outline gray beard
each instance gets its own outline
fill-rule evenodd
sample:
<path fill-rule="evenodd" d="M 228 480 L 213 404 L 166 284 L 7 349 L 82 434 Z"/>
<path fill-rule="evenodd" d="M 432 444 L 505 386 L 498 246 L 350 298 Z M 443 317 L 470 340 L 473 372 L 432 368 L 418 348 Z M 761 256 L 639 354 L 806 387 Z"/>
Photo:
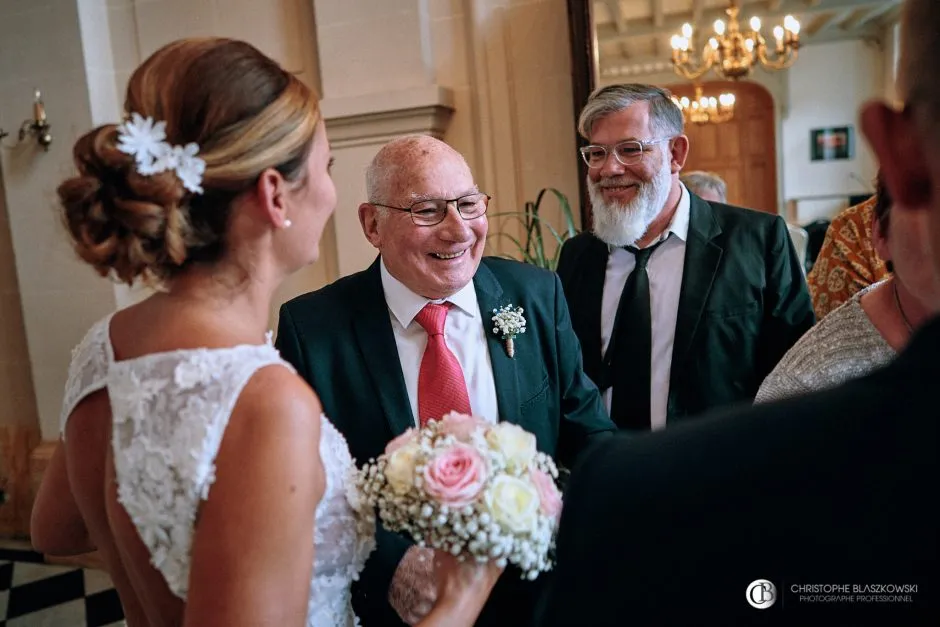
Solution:
<path fill-rule="evenodd" d="M 635 197 L 627 203 L 607 203 L 602 197 L 600 184 L 588 178 L 587 183 L 593 214 L 593 232 L 600 239 L 611 246 L 632 246 L 645 235 L 650 225 L 663 209 L 671 189 L 672 174 L 667 162 L 651 181 L 639 184 Z M 615 178 L 606 182 L 616 182 Z"/>

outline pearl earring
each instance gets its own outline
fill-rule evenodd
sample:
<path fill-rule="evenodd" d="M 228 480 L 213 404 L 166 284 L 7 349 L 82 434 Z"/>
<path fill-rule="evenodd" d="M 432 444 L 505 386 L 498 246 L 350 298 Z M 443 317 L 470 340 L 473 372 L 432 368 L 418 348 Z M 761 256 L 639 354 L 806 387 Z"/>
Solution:
<path fill-rule="evenodd" d="M 283 224 L 283 228 L 290 228 L 292 225 L 292 221 L 289 219 L 285 219 L 284 223 Z"/>

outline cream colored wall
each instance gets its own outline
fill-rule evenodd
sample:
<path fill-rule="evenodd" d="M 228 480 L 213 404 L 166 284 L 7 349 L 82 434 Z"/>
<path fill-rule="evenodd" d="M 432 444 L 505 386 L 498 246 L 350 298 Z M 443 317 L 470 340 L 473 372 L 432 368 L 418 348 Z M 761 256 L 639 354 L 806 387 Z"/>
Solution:
<path fill-rule="evenodd" d="M 575 201 L 578 191 L 566 4 L 565 0 L 387 0 L 379 4 L 365 0 L 315 0 L 324 94 L 331 117 L 337 118 L 383 111 L 405 91 L 431 94 L 439 87 L 454 110 L 442 138 L 466 156 L 481 188 L 493 196 L 490 213 L 520 210 L 542 187 L 555 186 Z M 336 220 L 340 275 L 366 268 L 376 253 L 363 238 L 355 210 L 364 199 L 364 171 L 369 160 L 387 138 L 368 137 L 348 146 L 333 147 L 338 159 L 333 173 L 341 196 Z M 516 230 L 515 224 L 502 226 L 493 219 L 490 230 Z M 551 206 L 546 216 L 559 224 L 559 213 Z M 490 252 L 500 252 L 500 246 L 493 246 Z"/>
<path fill-rule="evenodd" d="M 883 48 L 860 40 L 847 40 L 807 46 L 801 50 L 801 59 L 789 72 L 791 103 L 789 114 L 783 124 L 783 133 L 777 144 L 781 146 L 784 169 L 783 189 L 786 201 L 797 201 L 796 222 L 805 224 L 820 218 L 829 219 L 848 204 L 848 195 L 872 193 L 877 167 L 876 158 L 861 132 L 858 117 L 861 106 L 870 99 L 881 97 L 884 93 Z M 811 161 L 811 130 L 844 126 L 853 126 L 855 149 L 851 159 L 830 162 Z"/>
<path fill-rule="evenodd" d="M 118 113 L 123 109 L 123 96 L 128 79 L 136 66 L 163 45 L 178 38 L 201 36 L 222 36 L 248 41 L 276 60 L 316 90 L 321 92 L 313 8 L 308 0 L 181 0 L 107 0 L 107 32 L 88 38 L 97 41 L 110 40 L 113 63 L 110 76 L 120 97 L 116 104 Z M 315 264 L 296 273 L 285 282 L 275 296 L 271 312 L 271 326 L 276 327 L 278 309 L 283 302 L 299 294 L 321 287 L 336 277 L 336 243 L 333 222 L 327 225 L 320 246 L 320 260 Z M 127 305 L 147 295 L 147 290 L 130 290 L 118 287 L 118 300 L 120 305 Z"/>
<path fill-rule="evenodd" d="M 305 0 L 228 0 L 224 3 L 202 0 L 4 0 L 0 5 L 0 127 L 15 130 L 32 111 L 32 89 L 42 88 L 55 140 L 48 154 L 29 143 L 2 150 L 5 193 L 35 397 L 44 440 L 57 437 L 59 411 L 71 350 L 95 320 L 143 295 L 113 286 L 75 258 L 60 223 L 55 200 L 55 186 L 72 171 L 71 148 L 78 136 L 96 125 L 118 121 L 122 113 L 123 92 L 132 69 L 147 55 L 174 38 L 193 35 L 225 35 L 249 40 L 314 86 L 319 84 L 312 5 Z M 321 262 L 291 278 L 278 295 L 279 300 L 321 286 L 335 276 L 335 240 L 330 226 L 321 245 Z M 22 379 L 29 369 L 18 369 L 2 382 L 22 391 L 30 387 Z"/>
<path fill-rule="evenodd" d="M 11 231 L 4 198 L 2 176 L 0 176 L 0 400 L 0 427 L 16 425 L 39 426 L 22 310 Z"/>
<path fill-rule="evenodd" d="M 15 127 L 30 112 L 32 86 L 43 87 L 55 141 L 49 153 L 40 153 L 32 144 L 3 152 L 6 196 L 35 391 L 44 439 L 54 439 L 70 351 L 93 321 L 140 296 L 101 279 L 76 260 L 59 225 L 54 196 L 55 185 L 71 172 L 69 150 L 77 137 L 95 124 L 116 121 L 121 114 L 123 89 L 133 67 L 162 44 L 181 36 L 222 35 L 247 39 L 321 90 L 329 117 L 354 130 L 337 150 L 336 180 L 340 198 L 338 214 L 325 233 L 319 263 L 290 279 L 278 295 L 279 301 L 320 286 L 338 276 L 366 266 L 375 257 L 358 228 L 354 210 L 363 199 L 363 169 L 382 142 L 402 133 L 434 128 L 467 157 L 482 189 L 494 196 L 491 212 L 517 210 L 541 188 L 554 185 L 574 200 L 578 192 L 565 0 L 225 0 L 4 0 L 0 6 L 0 126 Z M 356 130 L 356 114 L 370 122 L 368 137 Z M 374 115 L 384 108 L 397 109 L 390 116 Z M 401 110 L 410 111 L 407 125 L 402 120 Z"/>
<path fill-rule="evenodd" d="M 89 87 L 85 72 L 77 2 L 73 0 L 3 0 L 0 6 L 0 126 L 13 131 L 32 113 L 32 92 L 35 87 L 42 89 L 54 140 L 48 152 L 42 152 L 34 142 L 15 144 L 15 137 L 8 137 L 0 150 L 6 202 L 34 392 L 44 439 L 57 437 L 58 415 L 71 351 L 90 325 L 115 307 L 112 286 L 74 258 L 61 226 L 55 198 L 55 187 L 71 170 L 71 147 L 78 134 L 90 126 Z M 26 383 L 16 378 L 14 385 L 22 391 L 29 388 Z"/>

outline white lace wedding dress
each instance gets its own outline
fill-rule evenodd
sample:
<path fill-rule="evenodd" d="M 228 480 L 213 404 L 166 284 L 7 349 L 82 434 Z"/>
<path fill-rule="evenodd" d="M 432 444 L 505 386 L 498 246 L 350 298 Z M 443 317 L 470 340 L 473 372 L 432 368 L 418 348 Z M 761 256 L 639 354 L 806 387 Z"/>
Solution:
<path fill-rule="evenodd" d="M 237 346 L 232 348 L 182 350 L 152 354 L 129 360 L 115 361 L 110 341 L 109 316 L 93 326 L 73 353 L 61 418 L 63 438 L 66 419 L 83 397 L 107 387 L 113 416 L 112 444 L 119 500 L 128 513 L 151 556 L 151 563 L 163 576 L 171 592 L 186 600 L 195 518 L 201 501 L 208 497 L 215 477 L 215 460 L 231 412 L 243 387 L 258 369 L 275 363 L 293 369 L 279 357 L 268 336 L 266 344 Z M 320 453 L 326 476 L 326 490 L 316 510 L 314 571 L 310 589 L 307 626 L 345 627 L 359 624 L 352 611 L 350 589 L 374 544 L 374 532 L 367 517 L 356 514 L 354 491 L 349 476 L 354 467 L 346 441 L 325 416 L 321 418 Z"/>

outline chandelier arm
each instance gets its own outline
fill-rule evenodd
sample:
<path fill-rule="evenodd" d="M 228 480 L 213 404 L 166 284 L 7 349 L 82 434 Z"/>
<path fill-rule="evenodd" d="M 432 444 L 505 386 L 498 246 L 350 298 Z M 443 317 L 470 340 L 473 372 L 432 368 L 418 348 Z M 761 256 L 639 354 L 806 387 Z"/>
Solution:
<path fill-rule="evenodd" d="M 696 80 L 710 70 L 715 62 L 714 55 L 704 53 L 701 61 L 696 63 L 692 61 L 692 55 L 686 51 L 680 51 L 674 50 L 672 58 L 674 69 L 680 75 L 689 80 Z"/>
<path fill-rule="evenodd" d="M 782 53 L 776 52 L 771 56 L 767 54 L 766 46 L 761 46 L 757 49 L 759 62 L 765 67 L 774 70 L 780 70 L 788 68 L 797 60 L 798 51 L 797 47 L 787 46 Z"/>

